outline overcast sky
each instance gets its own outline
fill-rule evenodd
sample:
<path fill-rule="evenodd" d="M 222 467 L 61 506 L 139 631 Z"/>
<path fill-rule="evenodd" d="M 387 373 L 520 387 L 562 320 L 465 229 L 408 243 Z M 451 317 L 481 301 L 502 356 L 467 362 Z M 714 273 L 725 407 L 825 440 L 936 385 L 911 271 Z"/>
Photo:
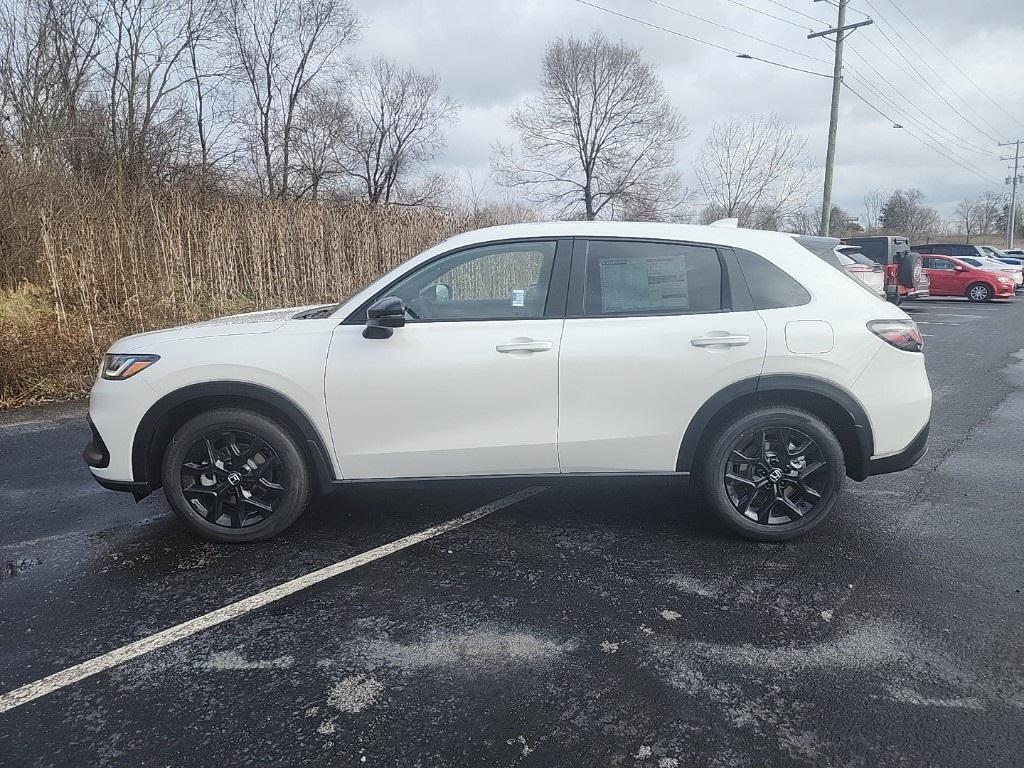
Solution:
<path fill-rule="evenodd" d="M 658 69 L 674 105 L 686 118 L 691 134 L 677 149 L 686 184 L 695 186 L 691 162 L 714 120 L 774 113 L 806 134 L 811 161 L 824 165 L 831 80 L 754 62 L 567 0 L 351 0 L 366 25 L 355 52 L 360 57 L 382 54 L 440 75 L 444 91 L 462 104 L 459 120 L 447 133 L 448 145 L 438 165 L 464 178 L 471 172 L 478 185 L 488 178 L 490 149 L 496 140 L 510 140 L 505 120 L 512 108 L 535 89 L 545 45 L 559 35 L 587 36 L 595 29 L 640 48 Z M 1020 0 L 851 0 L 847 22 L 873 17 L 876 25 L 854 31 L 847 40 L 847 83 L 906 127 L 903 131 L 846 92 L 842 96 L 834 201 L 861 216 L 863 192 L 875 188 L 917 187 L 946 215 L 958 200 L 990 190 L 1003 192 L 1008 169 L 998 158 L 995 140 L 1024 139 L 1024 8 Z M 836 9 L 825 0 L 657 0 L 591 0 L 597 4 L 734 50 L 831 75 L 831 47 L 821 40 L 806 40 L 807 30 L 743 8 L 742 4 L 818 30 L 834 25 Z M 992 184 L 921 144 L 910 135 L 910 130 L 935 144 L 922 127 L 947 138 L 947 150 Z M 786 51 L 675 13 L 667 5 L 756 36 L 796 52 Z M 981 92 L 910 25 L 901 10 L 985 93 Z M 901 46 L 913 69 L 892 47 L 882 32 Z M 918 109 L 900 101 L 890 88 L 899 89 Z M 796 12 L 821 19 L 820 25 Z M 884 101 L 870 86 L 889 96 Z M 915 80 L 912 70 L 927 81 Z"/>

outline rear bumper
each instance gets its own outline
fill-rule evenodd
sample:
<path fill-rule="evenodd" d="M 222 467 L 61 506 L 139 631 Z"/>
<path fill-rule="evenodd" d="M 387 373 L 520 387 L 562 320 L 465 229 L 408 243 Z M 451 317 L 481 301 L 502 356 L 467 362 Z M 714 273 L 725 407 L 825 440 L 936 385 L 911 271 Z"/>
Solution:
<path fill-rule="evenodd" d="M 871 459 L 868 464 L 868 476 L 892 473 L 907 469 L 917 464 L 927 451 L 927 443 L 930 427 L 929 421 L 909 445 L 903 450 L 896 454 L 880 458 Z"/>

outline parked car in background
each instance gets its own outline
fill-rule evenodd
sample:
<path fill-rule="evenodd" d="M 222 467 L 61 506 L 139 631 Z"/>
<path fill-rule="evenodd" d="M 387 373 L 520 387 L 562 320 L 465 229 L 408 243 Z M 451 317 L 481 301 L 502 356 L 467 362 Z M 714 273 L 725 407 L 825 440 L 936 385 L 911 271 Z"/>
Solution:
<path fill-rule="evenodd" d="M 979 247 L 987 254 L 987 257 L 1003 263 L 1015 266 L 1020 266 L 1024 265 L 1024 259 L 1012 256 L 1005 252 L 992 246 L 983 245 Z"/>
<path fill-rule="evenodd" d="M 339 304 L 254 313 L 128 337 L 115 342 L 104 357 L 88 404 L 92 438 L 82 454 L 101 486 L 143 496 L 161 486 L 179 520 L 202 537 L 221 542 L 259 541 L 278 534 L 297 519 L 313 495 L 355 481 L 540 476 L 545 484 L 561 476 L 668 476 L 700 483 L 707 509 L 740 535 L 765 542 L 790 539 L 815 529 L 833 509 L 846 480 L 912 467 L 925 453 L 932 401 L 919 332 L 912 319 L 813 255 L 787 234 L 711 226 L 587 221 L 511 225 L 463 233 L 424 251 Z"/>
<path fill-rule="evenodd" d="M 885 293 L 888 300 L 897 304 L 908 298 L 913 299 L 929 296 L 929 278 L 922 266 L 920 254 L 911 249 L 908 238 L 896 236 L 866 236 L 846 238 L 841 241 L 846 245 L 860 246 L 862 255 L 883 267 L 885 278 Z"/>
<path fill-rule="evenodd" d="M 884 299 L 886 298 L 884 287 L 884 272 L 882 267 L 861 256 L 855 261 L 843 253 L 844 250 L 859 251 L 857 246 L 844 246 L 838 238 L 809 235 L 792 234 L 792 236 L 799 244 L 822 260 L 866 289 Z M 851 265 L 857 269 L 848 269 Z"/>
<path fill-rule="evenodd" d="M 881 298 L 886 299 L 884 267 L 862 255 L 860 246 L 844 245 L 839 245 L 835 249 L 840 265 L 852 276 L 862 283 Z"/>
<path fill-rule="evenodd" d="M 1000 273 L 1009 277 L 1013 280 L 1015 289 L 1020 289 L 1024 284 L 1024 271 L 1020 266 L 1015 267 L 997 260 L 985 258 L 966 257 L 961 260 L 971 266 Z"/>
<path fill-rule="evenodd" d="M 1017 287 L 1024 285 L 1024 270 L 1018 265 L 1005 264 L 992 258 L 992 251 L 1002 254 L 1002 252 L 988 246 L 973 244 L 947 243 L 928 243 L 914 246 L 914 250 L 924 254 L 944 255 L 959 259 L 975 267 L 1009 270 Z"/>
<path fill-rule="evenodd" d="M 980 246 L 973 244 L 951 243 L 943 243 L 928 243 L 912 246 L 914 250 L 922 254 L 929 254 L 949 256 L 959 259 L 966 258 L 987 258 L 988 254 L 982 250 Z"/>
<path fill-rule="evenodd" d="M 962 260 L 951 257 L 924 254 L 923 259 L 924 268 L 929 275 L 931 296 L 964 296 L 973 302 L 989 301 L 995 298 L 1011 298 L 1015 295 L 1013 282 L 1010 278 L 999 273 L 971 265 Z"/>
<path fill-rule="evenodd" d="M 1019 259 L 1024 263 L 1024 249 L 1007 249 L 1003 251 L 1007 256 Z"/>

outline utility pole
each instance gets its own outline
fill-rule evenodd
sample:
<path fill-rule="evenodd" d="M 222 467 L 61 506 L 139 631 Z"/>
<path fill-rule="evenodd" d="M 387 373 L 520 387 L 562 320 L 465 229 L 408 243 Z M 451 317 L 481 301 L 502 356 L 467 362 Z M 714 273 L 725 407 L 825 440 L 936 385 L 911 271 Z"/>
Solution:
<path fill-rule="evenodd" d="M 1016 214 L 1016 200 L 1017 186 L 1019 182 L 1024 182 L 1024 176 L 1019 175 L 1020 150 L 1021 140 L 999 144 L 999 146 L 1015 146 L 1015 152 L 1013 157 L 1014 165 L 1013 176 L 1005 180 L 1005 183 L 1012 184 L 1011 191 L 1011 195 L 1007 217 L 1007 230 L 1006 235 L 1007 249 L 1012 249 L 1014 245 L 1015 224 Z M 1001 160 L 1009 160 L 1012 158 L 1006 157 Z"/>
<path fill-rule="evenodd" d="M 869 25 L 874 22 L 870 19 L 852 24 L 846 25 L 846 10 L 849 0 L 839 0 L 837 24 L 835 28 L 807 35 L 808 39 L 835 34 L 835 52 L 831 102 L 831 108 L 826 159 L 820 234 L 828 237 L 830 229 L 831 202 L 839 111 L 839 104 L 842 81 L 843 51 L 843 42 L 848 33 L 856 28 Z"/>

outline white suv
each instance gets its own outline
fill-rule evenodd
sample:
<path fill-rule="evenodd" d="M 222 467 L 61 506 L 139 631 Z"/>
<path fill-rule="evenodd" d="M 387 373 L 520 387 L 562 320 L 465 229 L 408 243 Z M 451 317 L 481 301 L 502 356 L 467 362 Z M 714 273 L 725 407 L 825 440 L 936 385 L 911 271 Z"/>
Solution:
<path fill-rule="evenodd" d="M 247 314 L 124 338 L 110 348 L 90 397 L 91 440 L 83 455 L 102 486 L 144 495 L 161 486 L 176 514 L 201 537 L 228 542 L 256 541 L 278 534 L 298 518 L 313 493 L 363 481 L 473 477 L 671 476 L 699 481 L 707 507 L 734 531 L 757 540 L 784 540 L 807 532 L 827 518 L 847 476 L 856 480 L 912 466 L 925 452 L 931 404 L 920 334 L 911 319 L 811 253 L 788 234 L 722 227 L 639 223 L 561 222 L 491 228 L 462 234 L 427 250 L 338 305 Z"/>

